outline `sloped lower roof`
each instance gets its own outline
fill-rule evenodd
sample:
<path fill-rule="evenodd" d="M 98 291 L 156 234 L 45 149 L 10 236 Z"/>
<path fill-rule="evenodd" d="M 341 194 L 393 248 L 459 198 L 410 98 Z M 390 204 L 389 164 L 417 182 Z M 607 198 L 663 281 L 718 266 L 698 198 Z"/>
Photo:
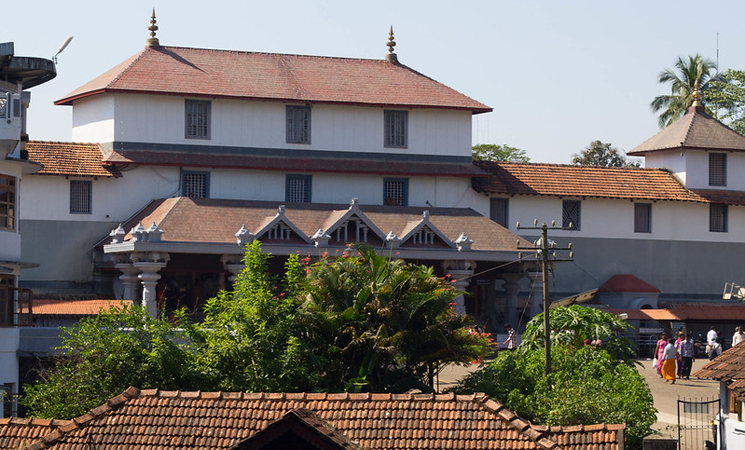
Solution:
<path fill-rule="evenodd" d="M 614 315 L 627 314 L 627 320 L 644 320 L 667 321 L 676 321 L 683 320 L 668 309 L 610 309 L 609 312 Z"/>
<path fill-rule="evenodd" d="M 720 355 L 705 365 L 693 375 L 699 378 L 711 379 L 719 381 L 729 382 L 728 389 L 734 392 L 736 398 L 740 401 L 745 401 L 745 346 L 741 343 L 725 351 Z"/>
<path fill-rule="evenodd" d="M 40 163 L 45 167 L 35 175 L 55 175 L 110 178 L 122 176 L 118 170 L 102 162 L 103 154 L 98 144 L 89 143 L 56 142 L 44 141 L 29 141 L 26 146 L 31 161 Z"/>
<path fill-rule="evenodd" d="M 688 112 L 682 117 L 655 135 L 632 150 L 628 154 L 632 156 L 643 156 L 647 153 L 656 151 L 687 148 L 692 149 L 728 151 L 745 151 L 745 137 L 737 133 L 707 114 L 702 106 L 688 108 Z"/>
<path fill-rule="evenodd" d="M 28 419 L 12 417 L 0 419 L 0 450 L 16 450 L 32 443 L 63 425 L 69 424 L 71 421 L 63 420 Z"/>
<path fill-rule="evenodd" d="M 681 320 L 691 320 L 714 321 L 720 320 L 741 321 L 745 321 L 745 305 L 729 306 L 722 306 L 710 305 L 702 306 L 681 306 L 670 309 Z"/>
<path fill-rule="evenodd" d="M 686 188 L 668 171 L 660 169 L 604 167 L 596 167 L 572 165 L 477 161 L 475 165 L 493 176 L 486 178 L 474 178 L 471 183 L 476 191 L 491 194 L 556 196 L 569 197 L 588 197 L 618 199 L 647 200 L 651 201 L 662 200 L 708 202 L 707 199 Z"/>
<path fill-rule="evenodd" d="M 291 411 L 304 408 L 314 413 L 361 448 L 373 450 L 444 449 L 557 449 L 576 449 L 621 450 L 624 446 L 624 425 L 600 425 L 565 427 L 550 427 L 536 426 L 520 418 L 499 403 L 481 394 L 468 395 L 398 394 L 347 394 L 307 393 L 287 394 L 160 391 L 130 388 L 125 392 L 47 436 L 28 448 L 33 449 L 74 449 L 97 444 L 122 450 L 169 449 L 222 449 L 229 448 L 266 428 Z"/>
<path fill-rule="evenodd" d="M 380 60 L 357 59 L 173 47 L 151 46 L 55 102 L 58 105 L 71 105 L 75 100 L 97 94 L 114 92 L 199 97 L 328 103 L 408 108 L 435 108 L 465 110 L 475 113 L 490 112 L 491 108 L 464 95 L 401 64 Z"/>
<path fill-rule="evenodd" d="M 620 293 L 623 292 L 654 293 L 661 293 L 659 289 L 631 274 L 618 274 L 611 277 L 611 278 L 598 288 L 598 292 Z"/>
<path fill-rule="evenodd" d="M 112 308 L 117 308 L 121 305 L 132 305 L 132 300 L 60 300 L 38 299 L 33 299 L 32 304 L 32 311 L 34 315 L 64 315 L 83 316 L 96 315 L 102 310 L 108 310 Z"/>
<path fill-rule="evenodd" d="M 122 226 L 128 232 L 140 222 L 147 228 L 153 223 L 163 230 L 162 241 L 189 242 L 236 243 L 235 233 L 244 225 L 253 235 L 262 231 L 262 226 L 277 215 L 278 207 L 285 204 L 284 216 L 309 239 L 325 224 L 329 224 L 329 217 L 337 218 L 339 213 L 349 209 L 350 205 L 311 203 L 298 203 L 177 197 L 155 200 Z M 517 251 L 516 241 L 520 241 L 524 247 L 530 243 L 470 208 L 447 208 L 359 205 L 359 210 L 383 233 L 393 232 L 401 238 L 411 222 L 421 222 L 424 210 L 429 211 L 429 222 L 448 238 L 454 241 L 463 233 L 473 240 L 472 249 L 478 251 Z"/>

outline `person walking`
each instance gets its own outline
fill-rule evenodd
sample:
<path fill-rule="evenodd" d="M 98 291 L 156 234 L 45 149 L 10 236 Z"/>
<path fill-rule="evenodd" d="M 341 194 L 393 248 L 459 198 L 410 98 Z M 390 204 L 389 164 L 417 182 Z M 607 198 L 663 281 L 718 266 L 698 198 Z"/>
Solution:
<path fill-rule="evenodd" d="M 680 378 L 683 379 L 690 380 L 690 374 L 692 366 L 694 359 L 694 347 L 692 337 L 689 333 L 680 344 L 679 348 L 681 360 L 681 369 Z"/>
<path fill-rule="evenodd" d="M 737 326 L 739 327 L 736 327 L 735 332 L 732 339 L 732 347 L 733 347 L 738 344 L 744 340 L 745 340 L 745 332 L 743 332 L 743 330 L 741 326 Z"/>
<path fill-rule="evenodd" d="M 503 345 L 507 345 L 507 350 L 515 350 L 517 347 L 517 335 L 515 331 L 508 322 L 504 327 L 508 334 L 507 339 L 503 343 Z"/>
<path fill-rule="evenodd" d="M 665 382 L 672 381 L 671 384 L 675 384 L 676 378 L 676 371 L 677 351 L 675 345 L 675 339 L 671 337 L 668 342 L 663 351 L 662 364 L 662 374 Z"/>
<path fill-rule="evenodd" d="M 654 356 L 657 360 L 657 364 L 656 369 L 659 376 L 662 377 L 662 367 L 663 353 L 666 346 L 668 342 L 668 338 L 667 334 L 663 333 L 660 339 L 657 341 Z"/>

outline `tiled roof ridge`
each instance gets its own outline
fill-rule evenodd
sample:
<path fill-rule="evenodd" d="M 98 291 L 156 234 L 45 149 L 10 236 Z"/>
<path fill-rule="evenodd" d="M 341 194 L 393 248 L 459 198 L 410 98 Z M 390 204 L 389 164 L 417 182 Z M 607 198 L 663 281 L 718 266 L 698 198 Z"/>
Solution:
<path fill-rule="evenodd" d="M 141 391 L 137 388 L 130 386 L 121 394 L 108 400 L 103 404 L 91 410 L 87 413 L 68 421 L 55 430 L 43 436 L 33 444 L 27 447 L 28 450 L 39 450 L 47 448 L 53 445 L 57 441 L 62 438 L 67 434 L 84 427 L 92 421 L 110 412 L 119 408 L 127 402 L 127 401 L 138 397 Z"/>
<path fill-rule="evenodd" d="M 223 49 L 214 49 L 197 47 L 179 46 L 160 46 L 158 47 L 148 47 L 147 50 L 159 51 L 157 49 L 176 50 L 192 50 L 210 53 L 226 53 L 252 55 L 261 55 L 281 57 L 289 56 L 290 57 L 295 57 L 317 59 L 327 59 L 342 60 L 379 62 L 389 64 L 394 64 L 384 59 L 371 58 L 351 57 L 320 55 L 310 55 L 291 53 L 270 52 L 245 50 Z M 407 67 L 400 63 L 393 65 Z"/>
<path fill-rule="evenodd" d="M 447 401 L 478 402 L 489 398 L 483 393 L 457 395 L 453 393 L 442 394 L 432 393 L 404 393 L 400 394 L 384 393 L 345 393 L 311 392 L 287 393 L 255 392 L 198 391 L 192 391 L 152 389 L 143 389 L 138 392 L 138 397 L 174 398 L 202 400 L 208 399 L 213 400 L 241 400 L 282 401 L 291 400 L 336 401 L 380 401 L 384 400 L 397 401 Z"/>
<path fill-rule="evenodd" d="M 0 418 L 0 425 L 40 426 L 46 426 L 57 427 L 61 426 L 66 425 L 71 422 L 70 420 L 52 419 L 46 419 L 31 417 L 27 418 L 13 417 L 9 417 L 7 418 Z"/>
<path fill-rule="evenodd" d="M 506 408 L 502 403 L 495 401 L 484 394 L 478 398 L 474 398 L 474 402 L 479 404 L 487 410 L 498 417 L 504 422 L 520 433 L 526 436 L 538 446 L 543 449 L 550 450 L 557 450 L 561 448 L 557 443 L 550 438 L 547 429 L 542 429 L 533 425 L 530 421 L 520 418 L 517 414 Z"/>
<path fill-rule="evenodd" d="M 100 148 L 100 143 L 90 142 L 66 141 L 41 140 L 30 140 L 29 143 L 49 144 L 62 145 L 87 145 L 96 146 Z"/>
<path fill-rule="evenodd" d="M 473 163 L 478 166 L 481 165 L 497 165 L 495 166 L 504 165 L 522 166 L 537 167 L 555 167 L 576 168 L 584 170 L 603 170 L 626 171 L 641 171 L 662 172 L 671 173 L 669 169 L 663 168 L 631 167 L 600 166 L 559 163 L 529 162 L 503 161 L 487 161 L 483 160 L 479 161 L 474 160 Z"/>
<path fill-rule="evenodd" d="M 121 77 L 141 59 L 142 59 L 147 52 L 156 48 L 148 46 L 143 50 L 141 51 L 133 57 L 129 58 L 129 64 L 121 68 L 118 72 L 106 85 L 103 90 L 106 90 L 116 83 Z"/>

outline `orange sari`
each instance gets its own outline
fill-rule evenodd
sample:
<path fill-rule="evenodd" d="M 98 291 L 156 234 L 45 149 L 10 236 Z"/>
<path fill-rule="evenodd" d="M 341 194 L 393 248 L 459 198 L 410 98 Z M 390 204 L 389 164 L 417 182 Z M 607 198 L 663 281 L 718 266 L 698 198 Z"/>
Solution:
<path fill-rule="evenodd" d="M 663 376 L 665 380 L 676 380 L 676 359 L 672 358 L 673 359 L 667 359 L 663 361 L 661 371 Z"/>

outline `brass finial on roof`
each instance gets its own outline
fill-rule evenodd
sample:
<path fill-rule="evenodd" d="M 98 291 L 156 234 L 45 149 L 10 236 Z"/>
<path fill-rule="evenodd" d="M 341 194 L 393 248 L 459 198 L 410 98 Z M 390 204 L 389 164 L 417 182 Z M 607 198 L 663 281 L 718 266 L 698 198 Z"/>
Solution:
<path fill-rule="evenodd" d="M 158 30 L 158 26 L 156 24 L 156 19 L 154 7 L 152 11 L 151 22 L 150 20 L 151 25 L 147 28 L 150 32 L 150 37 L 147 41 L 147 46 L 151 47 L 155 46 L 159 46 L 159 41 L 156 36 L 156 31 Z"/>
<path fill-rule="evenodd" d="M 386 56 L 386 60 L 390 62 L 398 62 L 397 56 L 394 52 L 394 47 L 396 46 L 396 42 L 394 40 L 394 34 L 392 24 L 390 27 L 388 42 L 387 44 L 389 52 Z"/>
<path fill-rule="evenodd" d="M 691 107 L 696 107 L 701 106 L 700 102 L 701 96 L 701 92 L 700 92 L 698 80 L 695 80 L 694 84 L 693 101 Z"/>

